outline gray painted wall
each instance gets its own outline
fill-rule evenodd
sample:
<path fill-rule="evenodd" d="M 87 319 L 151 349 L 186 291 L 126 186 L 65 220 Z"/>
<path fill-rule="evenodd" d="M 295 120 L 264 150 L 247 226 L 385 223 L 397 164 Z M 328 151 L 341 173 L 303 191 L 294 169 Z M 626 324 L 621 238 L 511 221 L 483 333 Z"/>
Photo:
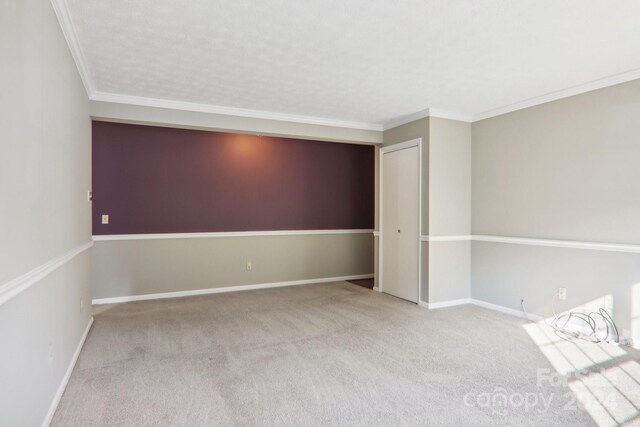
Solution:
<path fill-rule="evenodd" d="M 472 127 L 473 145 L 472 233 L 477 234 L 613 243 L 640 244 L 640 170 L 638 166 L 640 125 L 640 80 L 638 80 L 533 107 L 474 123 Z M 548 316 L 552 296 L 560 286 L 568 288 L 569 300 L 559 308 L 567 309 L 606 294 L 614 295 L 615 318 L 624 329 L 631 328 L 632 311 L 631 298 L 640 306 L 640 294 L 632 292 L 640 280 L 640 257 L 635 254 L 474 242 L 472 246 L 472 297 L 516 309 L 520 309 L 520 299 L 524 298 L 532 312 Z M 634 333 L 640 335 L 636 325 Z"/>
<path fill-rule="evenodd" d="M 579 249 L 533 246 L 473 241 L 472 246 L 472 298 L 515 309 L 520 310 L 520 299 L 524 298 L 527 311 L 545 317 L 552 316 L 551 300 L 558 287 L 566 287 L 568 291 L 567 301 L 555 301 L 558 311 L 578 307 L 609 295 L 613 296 L 614 315 L 621 332 L 625 329 L 634 332 L 636 343 L 640 336 L 639 332 L 640 324 L 640 254 L 612 252 Z"/>
<path fill-rule="evenodd" d="M 88 324 L 91 310 L 90 279 L 90 251 L 85 251 L 32 286 L 0 306 L 0 401 L 0 426 L 40 426 L 46 416 Z M 80 311 L 79 301 L 84 300 L 84 310 Z"/>
<path fill-rule="evenodd" d="M 93 248 L 93 285 L 92 294 L 95 299 L 244 285 L 373 274 L 373 237 L 369 232 L 360 234 L 267 236 L 113 241 L 96 241 Z M 246 261 L 252 261 L 252 271 L 246 271 Z"/>
<path fill-rule="evenodd" d="M 429 158 L 429 188 L 428 192 L 429 202 L 429 236 L 462 236 L 470 234 L 471 214 L 471 124 L 464 122 L 433 117 L 430 119 Z M 428 264 L 429 296 L 427 302 L 433 303 L 470 298 L 470 241 L 462 241 L 437 241 L 423 242 L 423 248 L 428 245 L 429 260 Z"/>
<path fill-rule="evenodd" d="M 630 82 L 540 105 L 478 122 L 473 124 L 473 233 L 480 234 L 640 244 L 640 169 L 638 160 L 640 156 L 640 80 Z"/>
<path fill-rule="evenodd" d="M 471 225 L 471 124 L 464 122 L 432 117 L 430 121 L 429 156 L 429 219 L 429 235 L 469 235 Z"/>
<path fill-rule="evenodd" d="M 383 136 L 383 146 L 387 146 L 407 141 L 418 138 L 423 138 L 423 142 L 428 142 L 429 134 L 429 124 L 430 118 L 426 117 L 424 118 L 415 120 L 407 123 L 384 131 Z"/>
<path fill-rule="evenodd" d="M 466 299 L 470 297 L 470 241 L 441 241 L 439 242 L 428 242 L 428 270 L 429 290 L 428 299 L 423 298 L 424 302 L 435 303 L 439 303 L 453 300 Z"/>
<path fill-rule="evenodd" d="M 49 0 L 4 1 L 0 5 L 0 50 L 3 56 L 0 71 L 0 216 L 0 287 L 10 281 L 90 240 L 90 204 L 86 198 L 90 183 L 90 135 L 89 102 Z M 89 277 L 90 255 L 84 252 L 29 288 L 0 306 L 0 426 L 36 426 L 42 423 L 88 323 L 90 314 Z M 84 301 L 84 312 L 80 311 L 80 300 Z"/>
<path fill-rule="evenodd" d="M 376 144 L 382 142 L 382 131 L 364 130 L 330 126 L 308 124 L 206 113 L 107 102 L 91 101 L 91 116 L 97 120 L 112 121 L 139 124 L 152 124 L 158 126 L 164 126 L 243 133 L 279 136 L 340 142 Z"/>

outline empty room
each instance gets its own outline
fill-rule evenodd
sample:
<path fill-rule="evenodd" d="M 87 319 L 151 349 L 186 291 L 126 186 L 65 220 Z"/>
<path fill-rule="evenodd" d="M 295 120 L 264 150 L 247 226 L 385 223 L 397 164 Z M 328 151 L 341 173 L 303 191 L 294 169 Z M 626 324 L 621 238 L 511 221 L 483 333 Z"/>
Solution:
<path fill-rule="evenodd" d="M 640 1 L 366 0 L 191 0 L 5 0 L 0 7 L 0 426 L 640 426 Z"/>

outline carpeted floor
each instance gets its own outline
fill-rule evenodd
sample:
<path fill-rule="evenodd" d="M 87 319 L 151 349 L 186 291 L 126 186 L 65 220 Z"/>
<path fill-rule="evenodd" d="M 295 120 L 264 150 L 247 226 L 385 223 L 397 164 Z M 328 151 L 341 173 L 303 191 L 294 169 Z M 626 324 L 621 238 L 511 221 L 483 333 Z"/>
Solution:
<path fill-rule="evenodd" d="M 577 426 L 594 425 L 591 416 L 578 406 L 566 383 L 539 379 L 540 372 L 547 376 L 555 372 L 538 337 L 533 340 L 519 319 L 470 305 L 430 311 L 410 303 L 345 282 L 331 284 L 301 286 L 95 307 L 95 321 L 53 420 L 53 426 L 231 425 L 244 426 L 273 425 L 317 426 L 322 425 L 452 425 L 504 425 Z M 622 352 L 615 359 L 635 364 L 630 353 Z"/>

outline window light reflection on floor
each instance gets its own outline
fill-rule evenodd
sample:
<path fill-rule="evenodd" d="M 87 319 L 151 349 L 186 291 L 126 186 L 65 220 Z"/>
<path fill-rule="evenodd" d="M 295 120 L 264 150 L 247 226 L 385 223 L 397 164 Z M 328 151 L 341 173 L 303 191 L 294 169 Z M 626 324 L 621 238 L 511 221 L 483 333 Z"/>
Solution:
<path fill-rule="evenodd" d="M 640 364 L 635 360 L 629 360 L 629 353 L 622 347 L 615 344 L 603 343 L 598 344 L 577 340 L 568 340 L 559 334 L 549 325 L 553 318 L 527 323 L 524 328 L 534 342 L 549 361 L 557 373 L 565 377 L 578 402 L 590 415 L 599 426 L 640 425 Z M 611 314 L 613 310 L 613 296 L 607 295 L 571 309 L 571 311 L 595 311 L 604 305 Z M 633 295 L 632 310 L 634 337 L 638 335 L 638 327 L 640 327 L 640 286 L 635 285 Z"/>

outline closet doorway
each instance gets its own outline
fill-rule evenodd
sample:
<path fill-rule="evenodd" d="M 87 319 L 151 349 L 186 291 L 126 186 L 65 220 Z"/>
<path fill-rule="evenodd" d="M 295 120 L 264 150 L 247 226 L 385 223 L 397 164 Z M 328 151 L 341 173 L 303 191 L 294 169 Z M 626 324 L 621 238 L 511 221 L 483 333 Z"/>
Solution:
<path fill-rule="evenodd" d="M 416 303 L 419 301 L 420 233 L 420 139 L 381 148 L 380 223 L 381 232 L 380 267 L 380 291 Z"/>

